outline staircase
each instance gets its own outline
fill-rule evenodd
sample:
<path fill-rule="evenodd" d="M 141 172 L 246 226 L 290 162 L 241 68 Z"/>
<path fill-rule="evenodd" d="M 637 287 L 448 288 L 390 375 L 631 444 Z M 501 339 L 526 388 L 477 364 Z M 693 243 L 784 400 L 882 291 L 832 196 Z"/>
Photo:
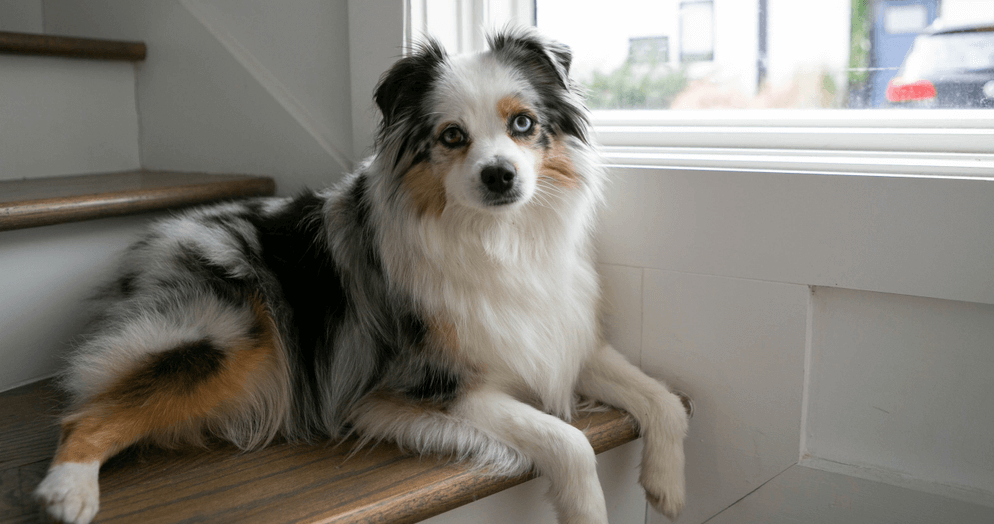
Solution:
<path fill-rule="evenodd" d="M 0 231 L 154 211 L 230 198 L 273 194 L 276 186 L 270 177 L 198 174 L 143 170 L 140 166 L 133 65 L 147 57 L 145 43 L 0 32 L 0 66 L 5 73 L 0 78 L 0 142 L 6 153 L 0 157 Z M 76 171 L 123 168 L 117 173 L 81 174 Z M 123 66 L 90 63 L 96 61 L 125 62 Z M 101 79 L 101 71 L 113 73 Z"/>
<path fill-rule="evenodd" d="M 57 370 L 61 353 L 86 322 L 85 300 L 113 266 L 116 254 L 131 242 L 146 222 L 170 210 L 227 199 L 274 194 L 275 184 L 271 177 L 230 174 L 211 174 L 144 169 L 141 161 L 135 73 L 147 54 L 145 43 L 0 32 L 0 275 L 0 351 L 6 363 L 0 369 L 0 391 L 52 375 Z"/>

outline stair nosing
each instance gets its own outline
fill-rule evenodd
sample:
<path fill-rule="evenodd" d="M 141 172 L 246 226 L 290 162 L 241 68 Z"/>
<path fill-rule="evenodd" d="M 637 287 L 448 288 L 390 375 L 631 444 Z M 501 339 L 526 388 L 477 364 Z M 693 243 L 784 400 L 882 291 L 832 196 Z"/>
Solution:
<path fill-rule="evenodd" d="M 147 55 L 147 48 L 144 42 L 73 37 L 0 31 L 0 54 L 6 54 L 104 60 L 143 61 Z"/>
<path fill-rule="evenodd" d="M 0 181 L 0 195 L 7 189 L 8 194 L 27 187 L 29 196 L 15 197 L 0 202 L 0 231 L 4 231 L 142 213 L 203 204 L 231 199 L 274 195 L 275 183 L 272 178 L 254 175 L 232 175 L 146 170 L 134 170 L 121 172 L 27 180 Z M 105 185 L 116 177 L 123 186 L 89 193 L 79 191 L 68 195 L 58 183 L 71 181 L 76 185 L 84 185 L 88 179 Z M 175 182 L 143 187 L 143 182 L 169 180 L 169 176 L 179 179 Z M 51 185 L 51 194 L 32 196 L 31 192 L 48 191 L 46 185 Z M 190 176 L 203 176 L 203 180 L 190 181 Z"/>

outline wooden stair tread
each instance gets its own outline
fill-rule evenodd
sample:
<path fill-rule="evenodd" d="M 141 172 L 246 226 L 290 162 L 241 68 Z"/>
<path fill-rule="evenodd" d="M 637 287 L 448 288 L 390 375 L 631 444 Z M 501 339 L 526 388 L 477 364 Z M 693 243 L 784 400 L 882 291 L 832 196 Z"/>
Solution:
<path fill-rule="evenodd" d="M 8 54 L 52 56 L 61 57 L 91 59 L 135 61 L 145 60 L 146 54 L 146 45 L 142 42 L 123 41 L 69 37 L 0 31 L 0 53 Z"/>
<path fill-rule="evenodd" d="M 275 191 L 275 183 L 272 178 L 250 175 L 212 174 L 141 170 L 126 172 L 17 180 L 0 181 L 0 231 L 146 212 L 188 205 L 201 204 L 223 199 L 272 195 Z"/>
<path fill-rule="evenodd" d="M 531 475 L 513 478 L 494 478 L 440 458 L 409 456 L 390 444 L 381 444 L 352 454 L 354 439 L 336 444 L 276 444 L 246 454 L 218 442 L 208 450 L 129 450 L 107 463 L 101 471 L 101 508 L 96 523 L 238 522 L 243 523 L 318 522 L 327 523 L 380 522 L 403 523 L 416 522 L 529 480 Z M 0 394 L 0 522 L 36 522 L 38 512 L 29 495 L 45 473 L 57 444 L 56 414 L 63 402 L 49 379 Z M 636 439 L 636 425 L 623 412 L 612 410 L 584 415 L 573 423 L 584 430 L 598 453 Z"/>

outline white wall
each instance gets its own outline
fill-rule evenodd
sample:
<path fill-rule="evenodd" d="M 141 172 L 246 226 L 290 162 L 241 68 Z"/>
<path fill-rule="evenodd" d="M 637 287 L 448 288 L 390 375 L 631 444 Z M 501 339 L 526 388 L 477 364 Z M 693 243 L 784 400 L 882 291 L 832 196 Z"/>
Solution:
<path fill-rule="evenodd" d="M 556 518 L 552 507 L 545 498 L 549 483 L 541 477 L 423 521 L 424 524 L 463 524 L 467 523 L 482 524 L 556 524 Z M 598 476 L 605 494 L 610 524 L 643 524 L 646 519 L 646 506 L 643 493 L 637 486 L 637 478 L 642 446 L 640 441 L 635 441 L 598 455 L 597 466 Z"/>
<path fill-rule="evenodd" d="M 405 40 L 408 29 L 403 3 L 396 0 L 348 0 L 350 68 L 353 145 L 354 158 L 361 159 L 370 154 L 374 139 L 375 129 L 380 116 L 372 100 L 373 91 L 381 76 L 394 62 L 402 56 L 407 44 Z"/>
<path fill-rule="evenodd" d="M 35 33 L 43 33 L 42 0 L 0 0 L 0 31 Z"/>
<path fill-rule="evenodd" d="M 992 393 L 989 378 L 994 370 L 994 309 L 994 233 L 981 225 L 994 223 L 994 182 L 982 179 L 965 180 L 645 168 L 615 168 L 600 232 L 600 254 L 615 306 L 625 312 L 627 329 L 639 332 L 640 346 L 628 354 L 647 371 L 694 396 L 697 408 L 687 443 L 688 506 L 680 523 L 701 523 L 738 502 L 800 462 L 819 468 L 838 460 L 851 467 L 843 473 L 898 484 L 974 504 L 993 505 L 994 477 L 985 453 L 994 420 L 983 408 Z M 666 522 L 651 512 L 649 522 Z"/>
<path fill-rule="evenodd" d="M 0 180 L 85 173 L 122 171 L 139 168 L 138 118 L 135 97 L 134 65 L 126 62 L 100 62 L 59 58 L 0 55 Z"/>
<path fill-rule="evenodd" d="M 994 505 L 994 456 L 991 452 L 991 431 L 994 427 L 994 411 L 988 408 L 994 397 L 994 305 L 930 299 L 829 288 L 817 288 L 813 300 L 812 350 L 805 454 L 838 463 L 881 470 L 890 474 L 950 487 L 949 493 L 971 500 L 973 492 Z"/>
<path fill-rule="evenodd" d="M 45 29 L 47 33 L 146 41 L 149 49 L 148 60 L 136 67 L 142 166 L 147 168 L 274 175 L 281 193 L 294 193 L 300 186 L 322 187 L 332 183 L 351 167 L 351 107 L 349 87 L 348 16 L 346 1 L 301 3 L 299 9 L 281 10 L 266 2 L 228 2 L 221 0 L 98 0 L 44 2 Z"/>

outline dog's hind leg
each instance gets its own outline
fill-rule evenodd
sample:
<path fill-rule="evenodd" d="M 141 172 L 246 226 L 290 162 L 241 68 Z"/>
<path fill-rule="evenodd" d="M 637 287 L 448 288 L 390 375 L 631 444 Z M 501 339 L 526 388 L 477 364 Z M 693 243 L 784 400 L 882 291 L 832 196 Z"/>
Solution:
<path fill-rule="evenodd" d="M 688 428 L 688 417 L 679 398 L 668 390 L 666 386 L 646 375 L 610 346 L 604 346 L 587 362 L 581 372 L 577 390 L 580 394 L 625 410 L 633 416 L 639 425 L 644 441 L 643 455 L 640 482 L 646 491 L 649 502 L 659 511 L 671 519 L 676 519 L 683 507 L 685 499 L 684 460 L 683 442 Z"/>
<path fill-rule="evenodd" d="M 45 478 L 35 491 L 35 496 L 50 516 L 60 522 L 83 524 L 92 521 L 99 507 L 99 467 L 113 455 L 134 443 L 144 440 L 175 442 L 199 439 L 206 428 L 222 434 L 258 405 L 260 389 L 266 389 L 279 375 L 278 357 L 269 325 L 221 345 L 218 341 L 207 338 L 190 341 L 147 355 L 116 380 L 78 405 L 63 419 L 61 438 L 55 457 Z M 256 313 L 262 314 L 261 305 L 257 305 Z"/>

